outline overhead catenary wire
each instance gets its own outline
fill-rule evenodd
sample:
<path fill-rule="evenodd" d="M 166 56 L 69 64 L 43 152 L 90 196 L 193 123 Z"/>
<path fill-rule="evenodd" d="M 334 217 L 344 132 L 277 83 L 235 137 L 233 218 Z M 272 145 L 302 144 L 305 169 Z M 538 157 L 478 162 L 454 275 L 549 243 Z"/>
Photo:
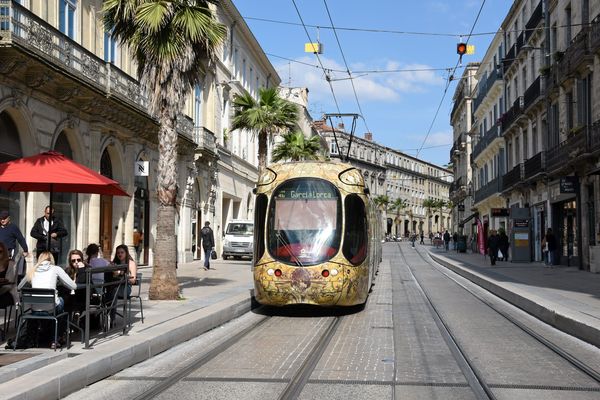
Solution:
<path fill-rule="evenodd" d="M 339 38 L 327 3 L 327 0 L 323 0 L 324 4 L 337 43 L 348 75 L 349 76 L 351 85 L 358 108 L 359 112 L 362 117 L 363 122 L 367 131 L 370 132 L 367 122 L 360 103 L 352 75 Z"/>
<path fill-rule="evenodd" d="M 333 85 L 328 76 L 326 70 L 318 53 L 316 51 L 315 54 L 320 65 L 326 75 L 326 81 L 328 82 L 336 107 L 337 111 L 341 114 L 341 112 L 337 98 L 334 90 Z M 306 34 L 310 44 L 313 42 L 306 26 L 304 22 L 298 7 L 295 0 L 292 0 L 292 2 L 299 18 Z"/>
<path fill-rule="evenodd" d="M 450 75 L 444 90 L 442 97 L 434 115 L 431 123 L 429 127 L 426 135 L 421 145 L 419 150 L 417 151 L 416 156 L 418 159 L 418 156 L 425 144 L 432 130 L 438 115 L 451 83 L 451 77 L 453 76 L 461 62 L 460 57 Z M 466 39 L 465 44 L 469 44 L 468 43 L 471 37 L 473 31 L 478 21 L 486 1 L 487 0 L 483 0 L 469 34 Z"/>

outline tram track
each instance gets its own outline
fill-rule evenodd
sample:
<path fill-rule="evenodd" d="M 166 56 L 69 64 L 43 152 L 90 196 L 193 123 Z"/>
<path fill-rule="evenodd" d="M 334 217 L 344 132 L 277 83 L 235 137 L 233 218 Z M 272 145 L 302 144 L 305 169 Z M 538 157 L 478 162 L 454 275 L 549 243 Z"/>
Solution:
<path fill-rule="evenodd" d="M 310 349 L 301 365 L 294 373 L 291 379 L 271 379 L 217 378 L 198 378 L 202 381 L 214 381 L 235 382 L 239 381 L 284 383 L 285 387 L 278 396 L 277 400 L 287 400 L 294 399 L 299 396 L 333 337 L 344 316 L 333 315 L 320 335 L 315 341 L 315 345 Z M 230 349 L 250 334 L 260 328 L 274 317 L 266 314 L 263 318 L 223 341 L 209 350 L 193 358 L 168 376 L 160 378 L 157 383 L 132 399 L 137 400 L 153 399 L 182 381 L 198 380 L 188 377 L 195 371 L 208 364 L 216 357 Z"/>
<path fill-rule="evenodd" d="M 469 386 L 477 398 L 481 400 L 495 400 L 496 398 L 483 378 L 482 374 L 469 359 L 464 350 L 458 342 L 448 326 L 444 321 L 426 290 L 413 272 L 405 256 L 401 246 L 398 243 L 398 247 L 402 260 L 403 260 L 412 279 L 415 283 L 418 291 L 422 295 L 431 314 L 442 336 L 454 358 L 466 379 Z"/>
<path fill-rule="evenodd" d="M 514 317 L 477 293 L 455 278 L 452 273 L 444 270 L 444 268 L 434 261 L 429 259 L 416 249 L 415 251 L 422 261 L 444 276 L 449 279 L 480 302 L 499 315 L 530 337 L 534 339 L 539 343 L 567 362 L 576 369 L 590 378 L 600 385 L 600 372 L 591 367 L 558 345 L 547 339 L 542 335 L 536 332 Z M 522 385 L 500 384 L 485 384 L 485 380 L 480 372 L 475 372 L 480 378 L 480 382 L 483 382 L 491 395 L 490 397 L 477 397 L 494 399 L 491 389 L 498 388 L 519 389 L 517 388 L 544 390 L 571 390 L 600 392 L 600 387 L 596 388 L 590 387 L 573 387 L 538 385 L 526 386 Z M 404 262 L 406 263 L 408 271 L 415 281 L 421 292 L 427 293 L 410 267 L 403 250 L 400 244 L 397 244 L 399 251 Z M 467 360 L 466 352 L 461 351 Z M 431 302 L 430 298 L 426 298 L 429 304 Z M 461 346 L 454 341 L 459 347 Z M 439 313 L 435 312 L 439 316 Z"/>

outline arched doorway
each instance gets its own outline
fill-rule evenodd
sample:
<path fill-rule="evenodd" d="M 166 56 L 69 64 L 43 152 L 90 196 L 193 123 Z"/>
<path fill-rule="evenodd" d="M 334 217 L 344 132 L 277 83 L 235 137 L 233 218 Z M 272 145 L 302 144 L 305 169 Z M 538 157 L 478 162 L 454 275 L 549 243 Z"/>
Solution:
<path fill-rule="evenodd" d="M 148 264 L 149 236 L 150 228 L 148 215 L 149 217 L 150 204 L 148 192 L 148 176 L 135 176 L 134 184 L 136 188 L 134 202 L 134 229 L 137 229 L 141 234 L 141 242 L 139 248 L 139 254 L 136 255 L 136 262 L 146 265 Z"/>
<path fill-rule="evenodd" d="M 109 259 L 112 251 L 112 220 L 113 196 L 107 195 L 101 195 L 100 200 L 100 231 L 99 244 L 102 251 L 102 257 Z M 108 178 L 113 179 L 113 174 L 111 158 L 107 149 L 105 149 L 102 154 L 100 165 L 100 173 Z"/>
<path fill-rule="evenodd" d="M 23 157 L 21 143 L 16 125 L 6 111 L 0 114 L 0 143 L 3 143 L 0 147 L 0 162 L 6 162 Z M 8 210 L 14 224 L 19 224 L 20 220 L 21 204 L 21 194 L 17 192 L 10 192 L 0 188 L 0 210 Z"/>
<path fill-rule="evenodd" d="M 61 239 L 60 246 L 60 259 L 57 261 L 59 265 L 66 265 L 66 258 L 71 248 L 76 248 L 77 228 L 76 218 L 77 214 L 77 193 L 62 193 L 58 192 L 53 195 L 53 206 L 56 216 L 62 220 L 68 232 L 67 236 Z M 54 146 L 54 150 L 61 153 L 67 157 L 73 160 L 73 151 L 66 134 L 63 130 L 57 138 Z"/>

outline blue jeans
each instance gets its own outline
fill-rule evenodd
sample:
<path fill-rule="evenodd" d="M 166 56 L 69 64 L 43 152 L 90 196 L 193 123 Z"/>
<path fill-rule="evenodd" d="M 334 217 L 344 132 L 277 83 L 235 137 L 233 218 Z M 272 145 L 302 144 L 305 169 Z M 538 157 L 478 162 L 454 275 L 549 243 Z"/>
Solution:
<path fill-rule="evenodd" d="M 203 249 L 204 251 L 204 267 L 209 268 L 210 268 L 210 260 L 211 256 L 212 248 L 207 248 L 209 249 Z"/>
<path fill-rule="evenodd" d="M 547 253 L 547 257 L 546 264 L 551 266 L 554 265 L 554 251 L 548 251 Z"/>

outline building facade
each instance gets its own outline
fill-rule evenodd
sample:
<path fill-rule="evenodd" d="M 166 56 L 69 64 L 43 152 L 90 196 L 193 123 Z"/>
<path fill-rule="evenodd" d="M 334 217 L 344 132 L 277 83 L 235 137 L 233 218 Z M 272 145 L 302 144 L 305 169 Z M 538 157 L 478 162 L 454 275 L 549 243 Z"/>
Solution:
<path fill-rule="evenodd" d="M 110 258 L 116 245 L 123 243 L 133 248 L 133 230 L 143 231 L 143 243 L 138 262 L 152 264 L 152 251 L 156 229 L 156 168 L 158 159 L 157 122 L 147 113 L 147 101 L 136 78 L 135 64 L 127 49 L 114 42 L 104 30 L 100 14 L 102 0 L 81 0 L 18 1 L 2 0 L 0 4 L 0 139 L 3 144 L 0 154 L 2 162 L 51 150 L 55 150 L 119 182 L 131 196 L 126 198 L 83 194 L 56 194 L 54 201 L 56 215 L 64 221 L 69 233 L 62 243 L 62 265 L 68 249 L 83 249 L 90 243 L 99 243 L 104 257 Z M 244 90 L 256 95 L 259 87 L 279 85 L 279 77 L 231 1 L 225 0 L 216 17 L 228 27 L 228 37 L 215 65 L 204 69 L 202 84 L 194 88 L 178 121 L 178 159 L 179 181 L 177 234 L 178 260 L 184 262 L 199 257 L 199 231 L 206 220 L 212 223 L 219 248 L 222 228 L 229 218 L 251 218 L 253 203 L 251 193 L 257 174 L 257 142 L 249 132 L 230 132 L 231 98 Z M 9 210 L 13 220 L 23 231 L 31 249 L 36 243 L 28 233 L 48 202 L 47 193 L 11 193 L 0 190 L 0 208 Z M 135 161 L 149 161 L 149 176 L 134 176 Z"/>
<path fill-rule="evenodd" d="M 541 261 L 543 257 L 541 242 L 548 227 L 553 230 L 558 242 L 555 263 L 575 266 L 596 271 L 600 268 L 599 231 L 599 186 L 598 173 L 600 145 L 600 85 L 598 73 L 600 46 L 600 2 L 584 0 L 526 1 L 514 2 L 486 53 L 477 73 L 478 85 L 473 95 L 474 127 L 472 131 L 474 143 L 472 168 L 475 184 L 474 208 L 483 224 L 482 234 L 486 235 L 488 229 L 504 227 L 510 232 L 516 228 L 515 219 L 506 215 L 520 214 L 519 228 L 527 227 L 528 231 L 519 244 L 528 260 Z M 495 120 L 493 132 L 486 131 Z"/>
<path fill-rule="evenodd" d="M 448 203 L 450 186 L 453 180 L 452 171 L 435 165 L 374 142 L 371 133 L 366 133 L 364 138 L 354 136 L 350 146 L 350 134 L 344 131 L 343 125 L 335 127 L 336 142 L 334 138 L 334 130 L 323 121 L 316 121 L 315 126 L 327 145 L 327 155 L 332 159 L 345 159 L 348 155 L 348 162 L 361 171 L 372 198 L 387 196 L 389 203 L 383 209 L 382 225 L 385 233 L 402 238 L 414 233 L 422 233 L 427 236 L 431 232 L 441 232 L 452 227 L 451 210 L 447 207 L 440 210 L 429 210 L 423 204 L 424 200 L 429 199 L 442 200 Z M 400 209 L 392 206 L 397 199 L 406 201 L 406 206 Z"/>

